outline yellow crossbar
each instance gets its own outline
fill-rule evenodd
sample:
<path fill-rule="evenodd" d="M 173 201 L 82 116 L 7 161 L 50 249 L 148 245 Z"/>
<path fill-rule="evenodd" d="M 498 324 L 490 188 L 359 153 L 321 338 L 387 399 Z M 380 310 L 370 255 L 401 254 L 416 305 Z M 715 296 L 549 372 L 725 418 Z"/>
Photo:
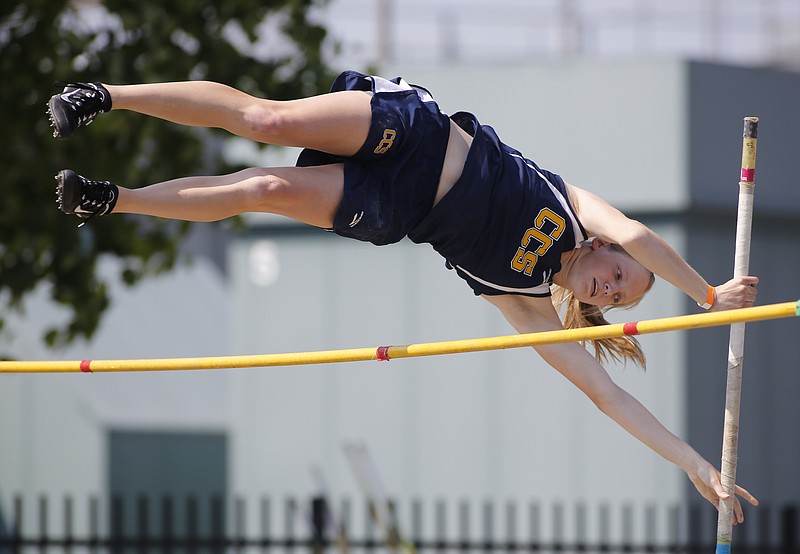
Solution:
<path fill-rule="evenodd" d="M 629 335 L 646 334 L 727 325 L 735 323 L 767 320 L 800 316 L 800 300 L 748 308 L 656 319 L 594 327 L 525 334 L 392 346 L 385 346 L 323 351 L 232 356 L 152 359 L 48 361 L 0 361 L 0 373 L 25 373 L 112 372 L 225 369 L 299 365 L 393 359 L 494 350 L 600 339 Z"/>

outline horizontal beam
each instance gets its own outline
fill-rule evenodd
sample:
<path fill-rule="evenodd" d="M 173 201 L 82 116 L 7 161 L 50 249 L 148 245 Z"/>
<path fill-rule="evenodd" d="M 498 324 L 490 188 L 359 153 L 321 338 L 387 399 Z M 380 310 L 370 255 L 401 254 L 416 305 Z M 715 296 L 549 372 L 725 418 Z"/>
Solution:
<path fill-rule="evenodd" d="M 33 361 L 0 361 L 0 373 L 25 373 L 114 372 L 227 369 L 300 365 L 394 359 L 495 350 L 591 340 L 701 328 L 800 316 L 800 300 L 796 301 L 725 311 L 696 314 L 593 327 L 471 339 L 413 344 L 402 346 L 386 346 L 336 350 L 256 355 L 180 358 L 112 360 Z"/>

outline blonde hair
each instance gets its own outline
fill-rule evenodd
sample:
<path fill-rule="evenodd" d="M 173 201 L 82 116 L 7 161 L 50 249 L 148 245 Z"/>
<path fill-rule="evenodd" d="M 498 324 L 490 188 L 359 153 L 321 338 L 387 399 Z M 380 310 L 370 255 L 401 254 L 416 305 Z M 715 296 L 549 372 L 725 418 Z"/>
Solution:
<path fill-rule="evenodd" d="M 557 309 L 566 304 L 563 322 L 564 327 L 568 329 L 610 324 L 603 315 L 610 309 L 615 307 L 629 309 L 635 306 L 641 301 L 641 297 L 621 305 L 600 307 L 585 303 L 575 298 L 573 292 L 558 285 L 552 284 L 551 288 L 553 296 L 553 301 Z M 602 363 L 612 360 L 624 363 L 631 361 L 646 370 L 646 359 L 643 351 L 639 343 L 633 336 L 620 337 L 592 340 L 596 358 Z M 644 293 L 648 292 L 652 287 L 655 281 L 655 275 L 650 271 L 650 279 Z M 611 243 L 610 247 L 614 250 L 630 256 L 622 247 Z"/>

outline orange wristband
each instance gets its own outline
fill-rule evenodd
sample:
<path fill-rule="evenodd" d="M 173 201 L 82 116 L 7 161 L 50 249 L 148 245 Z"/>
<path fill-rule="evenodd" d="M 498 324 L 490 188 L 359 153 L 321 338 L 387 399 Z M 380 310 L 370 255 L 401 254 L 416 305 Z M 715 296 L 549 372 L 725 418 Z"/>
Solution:
<path fill-rule="evenodd" d="M 698 306 L 708 311 L 713 305 L 715 301 L 715 291 L 714 286 L 708 285 L 708 290 L 706 299 L 704 303 L 698 303 Z"/>

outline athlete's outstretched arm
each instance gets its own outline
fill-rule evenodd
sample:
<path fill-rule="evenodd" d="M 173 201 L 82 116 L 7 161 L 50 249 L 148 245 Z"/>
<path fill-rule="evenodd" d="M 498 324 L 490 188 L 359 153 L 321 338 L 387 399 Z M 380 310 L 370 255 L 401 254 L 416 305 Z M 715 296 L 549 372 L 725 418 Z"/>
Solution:
<path fill-rule="evenodd" d="M 593 193 L 568 184 L 569 197 L 578 216 L 590 236 L 597 236 L 607 241 L 619 244 L 635 259 L 646 268 L 678 288 L 700 304 L 705 302 L 708 290 L 708 284 L 664 239 L 640 222 L 630 219 L 621 212 Z M 734 279 L 715 287 L 716 299 L 712 309 L 720 310 L 752 306 L 755 301 L 758 278 L 752 275 Z"/>
<path fill-rule="evenodd" d="M 684 471 L 703 497 L 718 508 L 720 498 L 728 498 L 721 484 L 719 472 L 687 443 L 669 431 L 637 400 L 615 384 L 602 366 L 585 348 L 575 342 L 566 344 L 544 345 L 534 347 L 546 362 L 557 370 L 589 397 L 599 409 L 641 442 Z M 555 330 L 563 328 L 550 298 L 536 298 L 514 295 L 484 296 L 500 310 L 512 326 L 520 333 L 528 333 Z M 758 501 L 748 492 L 737 485 L 735 493 L 756 506 Z M 737 497 L 734 509 L 737 522 L 742 522 L 744 518 L 740 502 Z"/>

